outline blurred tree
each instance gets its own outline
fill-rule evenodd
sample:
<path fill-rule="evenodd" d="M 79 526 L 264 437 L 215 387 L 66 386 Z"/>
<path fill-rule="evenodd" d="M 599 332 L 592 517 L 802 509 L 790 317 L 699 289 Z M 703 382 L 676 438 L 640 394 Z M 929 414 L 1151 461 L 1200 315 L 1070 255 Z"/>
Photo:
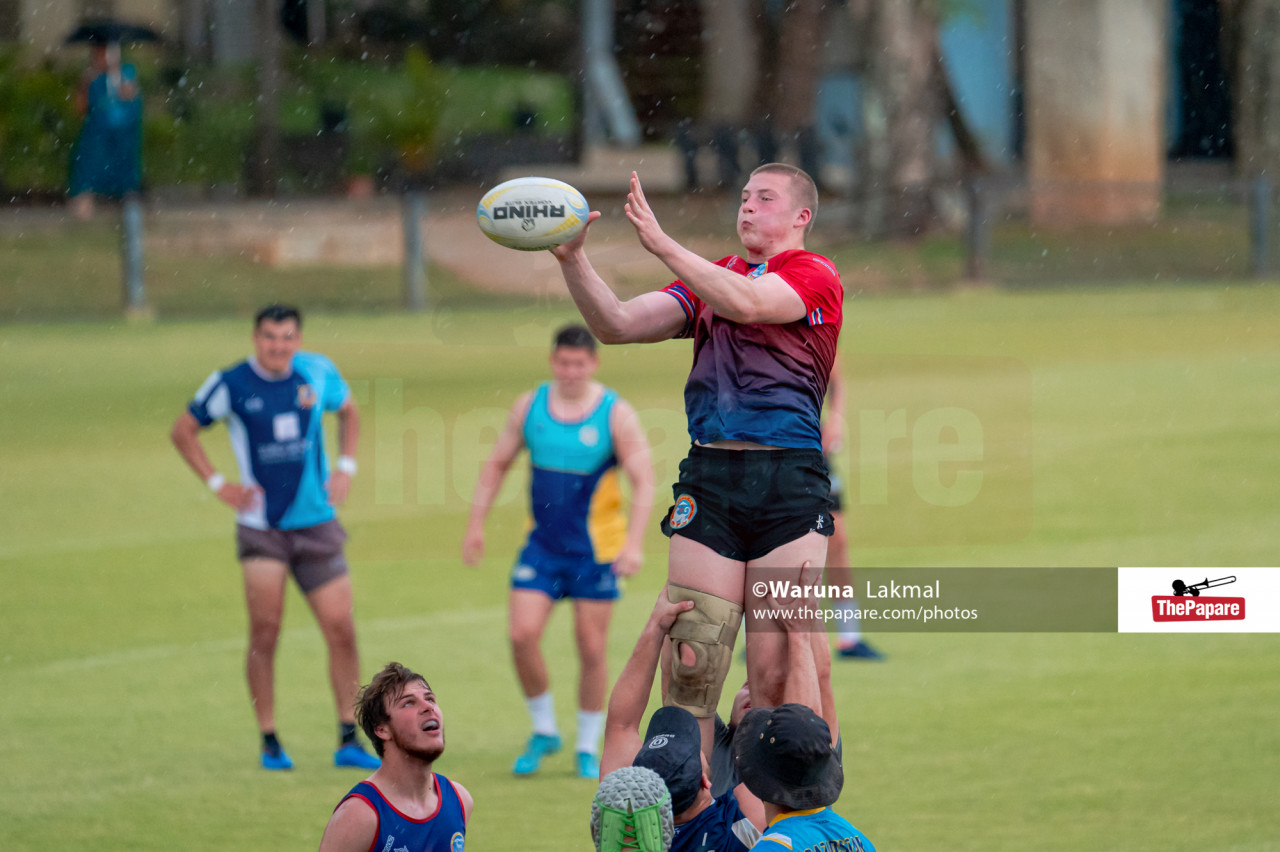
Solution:
<path fill-rule="evenodd" d="M 281 41 L 280 0 L 263 0 L 255 5 L 256 17 L 254 26 L 256 43 L 255 57 L 257 61 L 257 91 L 253 139 L 245 173 L 246 190 L 255 196 L 272 196 L 276 192 L 280 176 L 280 131 L 278 121 L 281 79 L 280 59 Z"/>
<path fill-rule="evenodd" d="M 759 79 L 760 55 L 759 41 L 753 26 L 754 15 L 750 0 L 704 0 L 702 5 L 703 23 L 703 87 L 700 122 L 713 133 L 713 143 L 721 157 L 720 179 L 722 184 L 731 185 L 738 183 L 737 140 L 738 133 L 751 125 L 753 103 Z"/>
<path fill-rule="evenodd" d="M 934 0 L 855 0 L 849 4 L 857 27 L 867 40 L 864 101 L 866 140 L 858 190 L 863 230 L 870 235 L 894 237 L 919 235 L 930 228 L 935 217 L 931 193 L 937 172 L 937 155 L 933 129 L 941 113 L 935 52 L 938 35 L 938 11 Z"/>
<path fill-rule="evenodd" d="M 1267 175 L 1275 182 L 1280 170 L 1280 0 L 1219 0 L 1228 65 L 1232 69 L 1235 157 L 1237 171 L 1243 178 Z"/>
<path fill-rule="evenodd" d="M 773 83 L 768 112 L 772 117 L 781 144 L 794 149 L 796 161 L 816 179 L 820 178 L 816 135 L 814 127 L 819 79 L 822 69 L 822 57 L 824 0 L 789 0 L 782 9 L 779 25 L 776 71 L 771 75 Z"/>

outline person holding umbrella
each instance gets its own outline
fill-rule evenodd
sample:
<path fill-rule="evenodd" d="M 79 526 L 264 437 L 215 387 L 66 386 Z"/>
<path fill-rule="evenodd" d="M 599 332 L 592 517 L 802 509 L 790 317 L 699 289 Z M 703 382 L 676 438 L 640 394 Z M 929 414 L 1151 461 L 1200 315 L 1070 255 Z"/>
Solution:
<path fill-rule="evenodd" d="M 87 219 L 93 215 L 94 194 L 119 199 L 139 190 L 141 182 L 142 99 L 134 66 L 121 62 L 120 48 L 123 41 L 154 41 L 158 37 L 148 28 L 111 22 L 82 25 L 68 37 L 67 44 L 88 43 L 91 49 L 90 67 L 83 76 L 76 98 L 77 108 L 84 120 L 71 155 L 69 190 L 69 207 L 76 218 Z"/>

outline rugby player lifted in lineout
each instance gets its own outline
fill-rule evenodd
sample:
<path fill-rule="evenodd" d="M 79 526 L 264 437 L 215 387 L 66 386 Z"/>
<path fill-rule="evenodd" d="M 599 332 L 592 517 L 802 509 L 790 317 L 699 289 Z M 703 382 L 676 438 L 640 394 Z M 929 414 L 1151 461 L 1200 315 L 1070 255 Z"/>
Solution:
<path fill-rule="evenodd" d="M 684 393 L 692 446 L 673 488 L 674 503 L 661 524 L 669 538 L 669 594 L 672 601 L 694 600 L 696 608 L 681 615 L 670 634 L 676 649 L 664 702 L 684 707 L 702 720 L 707 738 L 730 661 L 748 587 L 760 579 L 776 578 L 804 563 L 823 564 L 832 527 L 828 470 L 822 454 L 820 414 L 841 327 L 843 286 L 830 260 L 803 249 L 818 206 L 815 184 L 805 171 L 776 162 L 754 170 L 742 192 L 736 230 L 746 254 L 708 262 L 664 233 L 633 172 L 625 212 L 644 248 L 663 262 L 678 279 L 666 287 L 622 302 L 593 269 L 585 249 L 587 230 L 553 252 L 584 320 L 599 340 L 608 344 L 694 338 L 694 359 Z M 754 706 L 781 704 L 786 649 L 784 632 L 766 628 L 747 610 L 747 667 Z"/>

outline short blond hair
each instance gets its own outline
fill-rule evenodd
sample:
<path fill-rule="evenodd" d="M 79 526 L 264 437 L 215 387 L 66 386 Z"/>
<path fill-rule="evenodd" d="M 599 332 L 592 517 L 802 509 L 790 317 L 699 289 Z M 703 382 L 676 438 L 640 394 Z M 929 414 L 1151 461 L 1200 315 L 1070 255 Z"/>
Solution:
<path fill-rule="evenodd" d="M 812 229 L 819 207 L 818 193 L 815 181 L 807 172 L 795 166 L 783 163 L 774 162 L 762 165 L 752 171 L 750 177 L 763 173 L 772 173 L 784 175 L 790 178 L 790 193 L 793 204 L 799 209 L 810 209 L 811 219 L 806 226 L 806 235 Z"/>

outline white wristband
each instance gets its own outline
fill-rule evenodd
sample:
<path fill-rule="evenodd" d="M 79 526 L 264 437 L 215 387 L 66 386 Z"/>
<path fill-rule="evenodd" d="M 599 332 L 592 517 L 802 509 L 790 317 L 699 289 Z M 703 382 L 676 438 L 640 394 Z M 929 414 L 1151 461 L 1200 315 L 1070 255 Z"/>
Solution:
<path fill-rule="evenodd" d="M 350 456 L 343 455 L 338 457 L 336 465 L 337 470 L 350 476 L 356 475 L 358 468 L 357 462 L 355 458 Z"/>
<path fill-rule="evenodd" d="M 221 473 L 215 472 L 206 479 L 206 483 L 212 492 L 218 493 L 226 483 L 225 477 Z"/>

